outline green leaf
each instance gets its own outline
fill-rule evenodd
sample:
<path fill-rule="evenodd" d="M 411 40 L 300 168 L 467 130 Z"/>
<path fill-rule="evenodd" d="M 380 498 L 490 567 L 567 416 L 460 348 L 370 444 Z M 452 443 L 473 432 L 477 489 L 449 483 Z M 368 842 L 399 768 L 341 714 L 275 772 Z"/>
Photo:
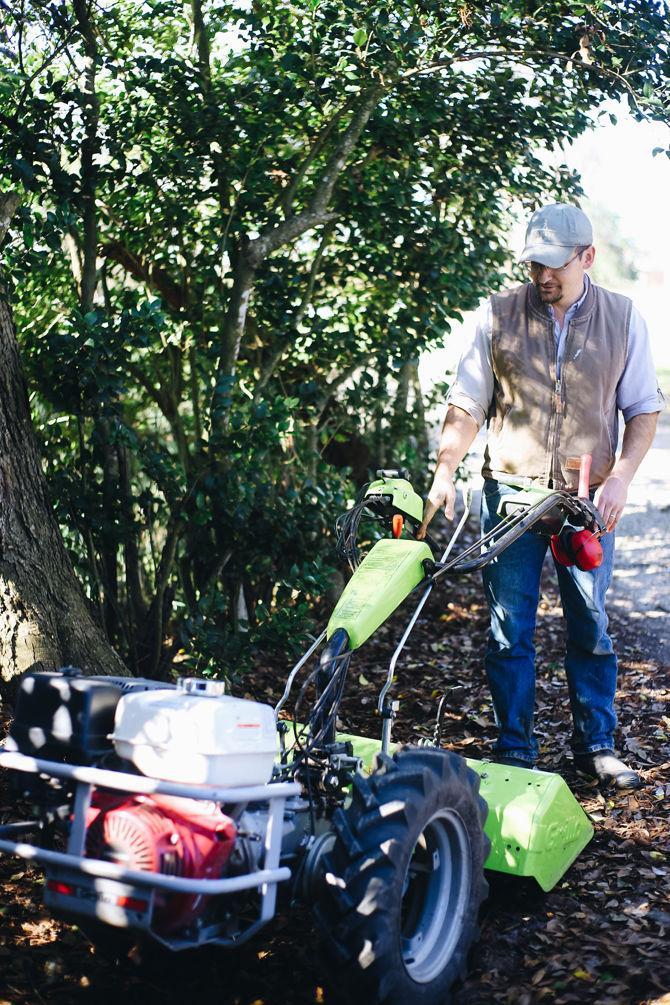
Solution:
<path fill-rule="evenodd" d="M 368 35 L 366 29 L 359 28 L 354 32 L 353 39 L 355 44 L 360 48 L 364 46 L 367 40 Z"/>
<path fill-rule="evenodd" d="M 299 56 L 294 53 L 290 52 L 283 56 L 280 62 L 280 66 L 285 70 L 289 72 L 299 72 L 302 68 L 302 62 Z"/>

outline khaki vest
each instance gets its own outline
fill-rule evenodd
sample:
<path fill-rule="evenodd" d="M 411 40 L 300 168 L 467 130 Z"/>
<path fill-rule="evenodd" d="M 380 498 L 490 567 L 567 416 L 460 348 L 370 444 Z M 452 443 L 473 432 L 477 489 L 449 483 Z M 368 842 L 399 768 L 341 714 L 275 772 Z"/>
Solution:
<path fill-rule="evenodd" d="M 527 284 L 492 296 L 492 351 L 494 391 L 488 417 L 488 439 L 482 472 L 485 477 L 527 484 L 531 482 L 552 488 L 575 490 L 578 484 L 580 456 L 585 453 L 592 454 L 591 487 L 599 485 L 609 474 L 615 460 L 617 421 L 616 390 L 625 366 L 632 301 L 590 283 L 584 302 L 569 323 L 559 382 L 556 373 L 556 342 L 552 321 L 533 284 Z"/>

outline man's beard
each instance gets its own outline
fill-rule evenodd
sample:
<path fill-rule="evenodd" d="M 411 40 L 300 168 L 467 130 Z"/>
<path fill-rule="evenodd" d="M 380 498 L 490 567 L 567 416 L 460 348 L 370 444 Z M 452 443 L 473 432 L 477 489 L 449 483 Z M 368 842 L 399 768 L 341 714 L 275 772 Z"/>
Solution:
<path fill-rule="evenodd" d="M 560 285 L 553 286 L 545 291 L 539 283 L 537 287 L 540 297 L 543 303 L 551 305 L 560 301 L 562 296 L 562 289 Z"/>

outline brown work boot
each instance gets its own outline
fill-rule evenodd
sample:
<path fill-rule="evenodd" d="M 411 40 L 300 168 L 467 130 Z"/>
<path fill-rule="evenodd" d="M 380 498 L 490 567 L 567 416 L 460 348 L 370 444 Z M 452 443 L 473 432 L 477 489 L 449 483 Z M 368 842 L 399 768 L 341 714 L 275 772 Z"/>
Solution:
<path fill-rule="evenodd" d="M 597 779 L 601 784 L 612 785 L 619 789 L 636 789 L 642 785 L 642 781 L 638 773 L 630 768 L 616 756 L 612 749 L 604 749 L 583 755 L 575 755 L 574 762 L 578 774 Z"/>

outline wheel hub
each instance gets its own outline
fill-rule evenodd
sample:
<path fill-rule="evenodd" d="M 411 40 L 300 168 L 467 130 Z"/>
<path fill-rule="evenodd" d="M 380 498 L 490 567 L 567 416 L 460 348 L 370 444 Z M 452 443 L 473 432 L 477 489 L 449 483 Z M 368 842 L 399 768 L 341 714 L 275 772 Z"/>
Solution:
<path fill-rule="evenodd" d="M 404 882 L 401 927 L 401 949 L 403 961 L 409 976 L 418 983 L 428 983 L 443 971 L 459 942 L 471 884 L 470 843 L 466 826 L 456 810 L 444 808 L 437 811 L 427 823 L 417 841 L 409 861 Z"/>

